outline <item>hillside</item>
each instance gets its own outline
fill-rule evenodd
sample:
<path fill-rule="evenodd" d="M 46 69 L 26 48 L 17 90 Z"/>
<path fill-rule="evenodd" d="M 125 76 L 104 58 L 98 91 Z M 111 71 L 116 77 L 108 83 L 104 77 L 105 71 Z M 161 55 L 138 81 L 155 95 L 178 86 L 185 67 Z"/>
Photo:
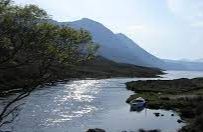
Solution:
<path fill-rule="evenodd" d="M 99 45 L 98 55 L 110 60 L 120 63 L 132 64 L 134 65 L 146 67 L 154 67 L 166 70 L 190 70 L 192 71 L 197 70 L 202 71 L 203 69 L 203 62 L 191 62 L 185 61 L 169 60 L 161 59 L 149 53 L 125 35 L 120 33 L 118 34 L 113 33 L 112 31 L 100 23 L 93 20 L 87 18 L 83 18 L 83 19 L 71 22 L 59 22 L 51 20 L 51 22 L 58 25 L 63 26 L 71 27 L 76 29 L 80 29 L 82 28 L 87 30 L 92 34 L 93 40 L 95 43 Z"/>
<path fill-rule="evenodd" d="M 89 31 L 92 35 L 93 36 L 93 40 L 100 46 L 98 53 L 99 55 L 116 62 L 123 63 L 132 64 L 140 66 L 151 67 L 157 67 L 163 64 L 161 60 L 147 52 L 130 39 L 126 36 L 123 34 L 115 34 L 110 30 L 100 23 L 97 22 L 86 18 L 73 22 L 61 23 L 63 25 L 70 26 L 77 29 L 83 28 Z"/>
<path fill-rule="evenodd" d="M 152 68 L 148 68 L 139 66 L 131 65 L 132 64 L 117 63 L 110 60 L 106 59 L 102 57 L 97 57 L 97 58 L 88 62 L 83 63 L 82 65 L 78 66 L 76 70 L 73 70 L 77 72 L 73 74 L 80 77 L 100 78 L 121 77 L 155 77 L 163 73 L 160 69 Z"/>

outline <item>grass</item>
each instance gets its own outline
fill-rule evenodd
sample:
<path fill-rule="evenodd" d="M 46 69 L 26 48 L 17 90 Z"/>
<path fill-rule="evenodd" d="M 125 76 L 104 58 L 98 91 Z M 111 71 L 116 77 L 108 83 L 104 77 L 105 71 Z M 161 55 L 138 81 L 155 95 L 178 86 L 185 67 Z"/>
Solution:
<path fill-rule="evenodd" d="M 184 132 L 201 132 L 203 129 L 203 78 L 196 78 L 192 79 L 187 79 L 165 80 L 157 80 L 139 81 L 135 81 L 126 83 L 127 89 L 137 92 L 128 98 L 126 102 L 128 103 L 132 100 L 136 98 L 141 97 L 145 98 L 147 102 L 147 106 L 145 107 L 152 109 L 161 109 L 174 110 L 178 112 L 183 120 L 186 120 L 188 123 L 188 125 L 184 127 L 179 131 Z"/>

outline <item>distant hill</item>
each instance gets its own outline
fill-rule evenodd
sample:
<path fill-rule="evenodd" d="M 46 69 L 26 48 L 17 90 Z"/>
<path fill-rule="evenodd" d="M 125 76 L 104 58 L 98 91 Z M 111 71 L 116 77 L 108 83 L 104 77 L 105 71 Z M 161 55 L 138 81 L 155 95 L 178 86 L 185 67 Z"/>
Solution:
<path fill-rule="evenodd" d="M 196 62 L 203 62 L 203 58 L 201 58 L 196 60 L 194 61 Z"/>
<path fill-rule="evenodd" d="M 100 23 L 97 22 L 90 19 L 85 18 L 83 19 L 72 22 L 60 22 L 52 21 L 52 23 L 60 25 L 67 26 L 78 29 L 82 28 L 87 30 L 92 34 L 94 42 L 96 42 L 100 47 L 98 53 L 98 55 L 113 61 L 120 63 L 132 64 L 134 65 L 148 67 L 153 67 L 160 68 L 166 70 L 203 70 L 203 62 L 189 62 L 185 61 L 167 60 L 161 59 L 151 54 L 146 51 L 133 41 L 129 38 L 123 34 L 120 33 L 118 34 L 113 33 L 113 32 Z"/>
<path fill-rule="evenodd" d="M 183 58 L 185 59 L 181 59 L 177 61 L 188 62 L 203 62 L 203 58 L 197 59 L 187 59 Z"/>
<path fill-rule="evenodd" d="M 203 71 L 203 62 L 195 62 L 187 61 L 171 60 L 164 60 L 166 64 L 166 68 L 164 69 L 175 70 L 183 70 L 198 71 Z"/>
<path fill-rule="evenodd" d="M 91 32 L 94 41 L 99 44 L 100 48 L 98 53 L 99 55 L 111 60 L 121 63 L 125 63 L 132 64 L 140 66 L 155 67 L 161 65 L 162 61 L 156 57 L 150 54 L 140 47 L 134 42 L 126 36 L 123 34 L 115 34 L 110 30 L 103 25 L 90 19 L 85 18 L 80 20 L 72 22 L 62 23 L 64 25 L 70 26 L 77 29 L 83 28 Z"/>

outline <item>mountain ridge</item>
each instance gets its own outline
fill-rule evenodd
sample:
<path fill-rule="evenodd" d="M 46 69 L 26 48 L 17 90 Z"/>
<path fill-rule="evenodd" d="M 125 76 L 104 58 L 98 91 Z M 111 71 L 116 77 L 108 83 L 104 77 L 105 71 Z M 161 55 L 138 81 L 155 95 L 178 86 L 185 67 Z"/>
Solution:
<path fill-rule="evenodd" d="M 203 63 L 201 62 L 192 62 L 180 61 L 161 59 L 151 54 L 145 50 L 136 43 L 131 39 L 125 35 L 121 33 L 117 33 L 117 34 L 113 32 L 102 24 L 96 21 L 92 20 L 88 18 L 84 18 L 82 19 L 70 22 L 57 22 L 58 25 L 61 25 L 71 27 L 77 29 L 82 29 L 80 28 L 87 30 L 92 34 L 93 40 L 93 41 L 97 43 L 100 47 L 98 51 L 98 55 L 113 61 L 120 63 L 132 64 L 134 65 L 148 67 L 152 67 L 159 68 L 165 70 L 203 70 Z"/>
<path fill-rule="evenodd" d="M 162 61 L 156 57 L 147 52 L 134 42 L 125 35 L 120 33 L 116 34 L 111 31 L 111 30 L 107 28 L 102 24 L 90 19 L 84 18 L 83 19 L 72 22 L 67 22 L 61 23 L 77 29 L 83 28 L 87 30 L 92 34 L 93 38 L 94 41 L 99 44 L 100 47 L 98 53 L 102 56 L 108 59 L 121 63 L 125 63 L 148 67 L 157 67 L 161 65 Z M 154 61 L 155 62 L 157 63 L 155 65 Z"/>

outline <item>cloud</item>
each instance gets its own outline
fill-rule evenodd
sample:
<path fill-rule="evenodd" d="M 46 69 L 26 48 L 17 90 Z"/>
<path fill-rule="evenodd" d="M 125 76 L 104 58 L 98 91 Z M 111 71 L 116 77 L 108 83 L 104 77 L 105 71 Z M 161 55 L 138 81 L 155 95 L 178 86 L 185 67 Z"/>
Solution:
<path fill-rule="evenodd" d="M 168 7 L 171 12 L 176 16 L 182 19 L 186 22 L 188 22 L 190 26 L 199 27 L 203 27 L 203 0 L 167 0 Z"/>

